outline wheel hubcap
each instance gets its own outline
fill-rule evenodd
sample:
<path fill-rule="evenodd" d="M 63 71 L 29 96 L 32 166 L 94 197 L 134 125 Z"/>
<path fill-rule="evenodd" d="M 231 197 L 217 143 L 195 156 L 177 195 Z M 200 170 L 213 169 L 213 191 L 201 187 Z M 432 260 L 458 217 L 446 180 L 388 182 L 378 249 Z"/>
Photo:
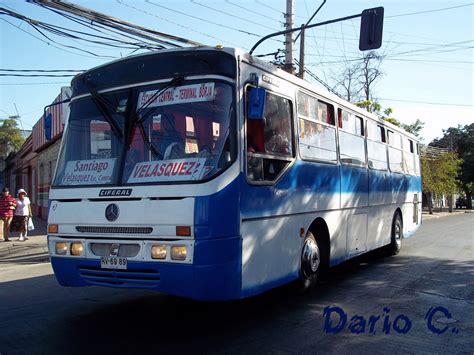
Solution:
<path fill-rule="evenodd" d="M 401 246 L 401 227 L 399 223 L 396 223 L 395 228 L 395 233 L 394 238 L 395 236 L 395 241 L 397 248 L 400 248 Z"/>
<path fill-rule="evenodd" d="M 308 277 L 315 273 L 318 269 L 320 264 L 320 256 L 319 249 L 316 243 L 311 239 L 307 239 L 303 248 L 302 259 L 302 269 L 306 277 Z"/>

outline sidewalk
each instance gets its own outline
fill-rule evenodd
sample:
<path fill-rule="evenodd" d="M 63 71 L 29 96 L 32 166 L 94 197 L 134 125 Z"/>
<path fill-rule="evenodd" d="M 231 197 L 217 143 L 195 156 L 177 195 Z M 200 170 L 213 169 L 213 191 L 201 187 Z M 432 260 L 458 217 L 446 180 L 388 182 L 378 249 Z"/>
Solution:
<path fill-rule="evenodd" d="M 28 232 L 28 240 L 21 242 L 18 241 L 18 233 L 11 233 L 8 242 L 0 242 L 0 264 L 5 263 L 16 263 L 39 262 L 44 262 L 49 260 L 49 257 L 47 243 L 47 225 L 46 221 L 36 218 L 32 218 L 35 226 L 35 230 Z"/>
<path fill-rule="evenodd" d="M 464 209 L 453 209 L 453 213 L 449 213 L 448 209 L 444 207 L 440 213 L 439 208 L 435 208 L 434 210 L 433 208 L 433 213 L 431 216 L 428 212 L 428 210 L 423 209 L 422 214 L 422 220 L 426 221 L 427 220 L 432 219 L 436 219 L 451 216 L 458 215 L 466 213 L 474 213 L 474 210 Z"/>
<path fill-rule="evenodd" d="M 0 264 L 5 263 L 17 263 L 40 262 L 47 262 L 49 258 L 47 243 L 47 225 L 46 221 L 34 217 L 35 230 L 28 233 L 28 240 L 23 242 L 18 242 L 18 233 L 12 233 L 12 235 L 9 242 L 0 242 Z M 474 213 L 474 210 L 459 209 L 449 213 L 447 209 L 440 212 L 436 208 L 431 216 L 426 209 L 422 211 L 422 217 L 424 221 L 431 219 L 443 218 L 444 217 L 458 215 L 465 213 Z"/>

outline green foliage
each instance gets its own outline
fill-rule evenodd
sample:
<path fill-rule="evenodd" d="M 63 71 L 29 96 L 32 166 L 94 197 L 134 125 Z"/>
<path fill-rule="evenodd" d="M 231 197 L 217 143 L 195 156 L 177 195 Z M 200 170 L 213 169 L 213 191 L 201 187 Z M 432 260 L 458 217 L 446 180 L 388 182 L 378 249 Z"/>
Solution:
<path fill-rule="evenodd" d="M 460 125 L 457 127 L 451 127 L 443 131 L 444 134 L 442 138 L 434 140 L 431 144 L 435 146 L 442 147 L 452 150 L 454 150 L 463 161 L 459 178 L 462 187 L 466 195 L 472 195 L 474 186 L 474 123 L 462 126 Z"/>
<path fill-rule="evenodd" d="M 426 192 L 430 192 L 440 196 L 444 194 L 449 195 L 456 193 L 459 189 L 459 185 L 457 179 L 462 162 L 455 152 L 447 151 L 441 154 L 433 156 L 430 156 L 425 153 L 421 154 L 422 177 L 423 189 Z"/>
<path fill-rule="evenodd" d="M 361 108 L 363 108 L 367 110 L 369 112 L 376 114 L 380 116 L 381 106 L 378 102 L 369 100 L 365 100 L 357 102 L 356 101 L 355 105 Z"/>
<path fill-rule="evenodd" d="M 370 112 L 375 114 L 384 120 L 398 127 L 400 127 L 419 138 L 420 134 L 424 126 L 424 122 L 418 119 L 412 124 L 406 124 L 402 123 L 397 119 L 390 116 L 393 112 L 392 108 L 388 107 L 382 110 L 382 106 L 378 102 L 369 100 L 362 100 L 364 101 L 357 102 L 356 105 L 361 108 L 363 108 Z"/>
<path fill-rule="evenodd" d="M 392 117 L 384 117 L 384 120 L 393 124 L 396 126 L 400 127 L 401 125 L 401 124 L 396 118 Z"/>
<path fill-rule="evenodd" d="M 420 137 L 421 130 L 425 127 L 424 126 L 425 123 L 419 119 L 417 119 L 414 123 L 410 124 L 401 124 L 401 127 L 408 132 L 416 136 L 416 137 Z"/>
<path fill-rule="evenodd" d="M 0 157 L 6 157 L 10 152 L 18 150 L 24 142 L 24 138 L 22 136 L 16 120 L 14 118 L 4 119 L 2 126 L 0 128 Z"/>

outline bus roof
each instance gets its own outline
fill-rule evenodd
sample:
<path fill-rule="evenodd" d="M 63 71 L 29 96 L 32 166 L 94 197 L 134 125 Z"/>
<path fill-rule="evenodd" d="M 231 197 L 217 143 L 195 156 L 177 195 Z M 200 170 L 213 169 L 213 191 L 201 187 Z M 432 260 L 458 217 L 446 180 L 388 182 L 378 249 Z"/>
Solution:
<path fill-rule="evenodd" d="M 134 59 L 143 58 L 151 56 L 155 56 L 167 53 L 188 52 L 209 51 L 224 52 L 236 58 L 241 57 L 244 61 L 284 80 L 286 80 L 303 89 L 313 92 L 330 101 L 335 102 L 338 106 L 345 107 L 361 115 L 381 124 L 390 129 L 398 132 L 418 142 L 417 137 L 401 128 L 389 122 L 384 120 L 369 112 L 341 98 L 322 87 L 311 83 L 287 72 L 270 63 L 250 55 L 245 51 L 239 48 L 227 47 L 218 46 L 213 47 L 209 46 L 189 47 L 184 47 L 157 51 L 146 53 L 137 54 L 115 60 L 92 68 L 82 73 L 77 75 L 72 79 L 72 83 L 91 72 L 99 70 L 108 66 L 122 62 L 127 62 Z"/>

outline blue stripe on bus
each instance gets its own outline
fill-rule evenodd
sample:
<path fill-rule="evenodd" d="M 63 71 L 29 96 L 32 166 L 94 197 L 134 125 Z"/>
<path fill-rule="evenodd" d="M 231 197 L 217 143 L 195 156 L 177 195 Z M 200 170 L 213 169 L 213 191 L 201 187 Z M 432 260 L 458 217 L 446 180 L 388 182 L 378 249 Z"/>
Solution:
<path fill-rule="evenodd" d="M 339 166 L 335 165 L 311 163 L 297 161 L 285 174 L 277 184 L 269 186 L 259 186 L 247 184 L 243 176 L 242 206 L 241 211 L 243 219 L 250 218 L 257 218 L 263 215 L 267 216 L 300 212 L 302 206 L 307 210 L 309 206 L 314 204 L 316 199 L 326 202 L 335 194 L 340 192 Z M 327 209 L 325 205 L 322 209 Z"/>
<path fill-rule="evenodd" d="M 276 215 L 335 209 L 341 208 L 341 204 L 334 205 L 335 201 L 330 199 L 337 193 L 344 197 L 355 199 L 343 204 L 343 208 L 366 206 L 368 205 L 367 195 L 371 193 L 385 193 L 398 195 L 412 193 L 421 193 L 421 177 L 353 167 L 301 161 L 297 161 L 275 185 L 265 186 L 248 185 L 242 175 L 242 206 L 241 211 L 243 219 L 254 218 Z M 407 196 L 399 196 L 403 201 Z M 392 203 L 391 200 L 384 203 Z"/>

